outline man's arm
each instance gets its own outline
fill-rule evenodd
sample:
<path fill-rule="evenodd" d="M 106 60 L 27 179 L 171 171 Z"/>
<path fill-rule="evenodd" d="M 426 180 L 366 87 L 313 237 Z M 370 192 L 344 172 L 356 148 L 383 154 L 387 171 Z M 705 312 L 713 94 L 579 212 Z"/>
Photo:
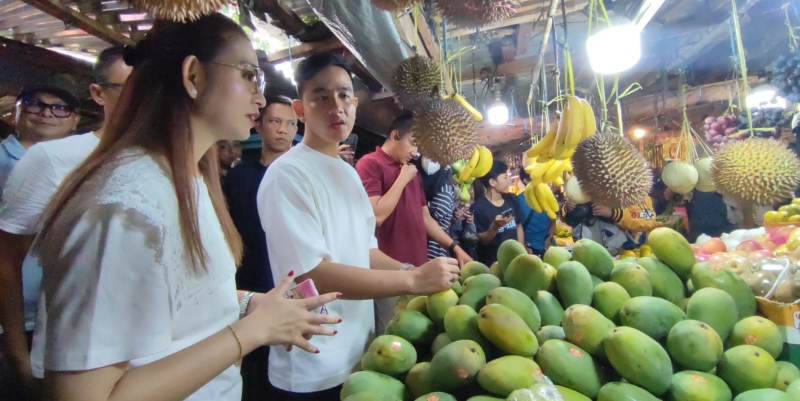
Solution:
<path fill-rule="evenodd" d="M 383 270 L 396 271 L 400 270 L 403 264 L 400 262 L 395 260 L 376 248 L 370 249 L 370 268 L 374 270 Z"/>
<path fill-rule="evenodd" d="M 376 221 L 376 226 L 381 226 L 386 219 L 393 213 L 405 188 L 417 174 L 416 166 L 410 165 L 406 165 L 401 168 L 401 173 L 391 187 L 385 194 L 378 196 L 374 195 L 375 191 L 370 188 L 372 185 L 367 182 L 378 179 L 374 177 L 364 179 L 369 173 L 361 171 L 370 168 L 366 166 L 358 169 L 360 175 L 369 195 Z M 377 165 L 371 168 L 379 168 Z"/>
<path fill-rule="evenodd" d="M 498 232 L 498 228 L 494 228 L 494 225 L 489 227 L 490 228 L 485 231 L 478 234 L 479 243 L 482 245 L 485 245 L 489 243 L 494 239 Z"/>
<path fill-rule="evenodd" d="M 430 214 L 430 210 L 427 206 L 423 206 L 423 219 L 428 237 L 442 246 L 443 248 L 448 249 L 453 244 L 454 240 L 447 234 Z M 460 264 L 462 265 L 472 260 L 460 246 L 456 245 L 454 249 L 454 253 Z"/>
<path fill-rule="evenodd" d="M 521 225 L 517 225 L 516 229 L 517 233 L 517 237 L 518 241 L 519 242 L 524 245 L 525 244 L 524 233 L 523 227 Z"/>
<path fill-rule="evenodd" d="M 4 289 L 0 293 L 0 323 L 4 331 L 4 350 L 11 358 L 13 363 L 20 369 L 20 373 L 26 376 L 30 376 L 30 355 L 27 342 L 25 324 L 23 301 L 22 264 L 33 240 L 34 235 L 16 235 L 0 230 L 0 256 L 0 288 Z"/>

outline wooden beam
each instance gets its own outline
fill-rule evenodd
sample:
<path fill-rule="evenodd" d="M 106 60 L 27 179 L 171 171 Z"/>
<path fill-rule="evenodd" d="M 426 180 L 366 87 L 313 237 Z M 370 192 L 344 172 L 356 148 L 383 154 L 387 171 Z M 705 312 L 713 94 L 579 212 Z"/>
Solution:
<path fill-rule="evenodd" d="M 493 24 L 487 25 L 479 30 L 483 32 L 534 21 L 541 12 L 531 13 L 522 16 L 521 14 L 530 11 L 538 11 L 543 10 L 542 12 L 546 13 L 549 2 L 542 2 L 536 5 L 518 7 L 516 16 Z M 567 14 L 581 10 L 589 3 L 585 0 L 566 0 L 566 8 Z M 475 29 L 458 28 L 450 31 L 450 35 L 454 38 L 475 33 Z M 556 15 L 560 15 L 561 11 L 560 6 L 557 10 Z"/>
<path fill-rule="evenodd" d="M 134 45 L 133 40 L 113 30 L 93 19 L 73 9 L 57 0 L 21 0 L 24 2 L 58 19 L 63 21 L 68 25 L 72 25 L 96 37 L 113 45 Z"/>
<path fill-rule="evenodd" d="M 538 62 L 538 57 L 528 57 L 520 59 L 514 60 L 510 62 L 499 65 L 495 73 L 495 76 L 503 76 L 511 74 L 530 73 L 532 66 Z M 470 83 L 481 80 L 480 74 L 480 70 L 476 65 L 475 74 L 478 76 L 474 76 L 471 70 L 463 72 L 461 81 L 462 85 L 470 84 Z"/>
<path fill-rule="evenodd" d="M 275 0 L 256 0 L 253 7 L 255 11 L 267 13 L 277 23 L 273 24 L 282 29 L 289 35 L 295 36 L 306 30 L 309 26 L 290 8 L 281 1 Z"/>
<path fill-rule="evenodd" d="M 273 63 L 279 63 L 290 59 L 291 58 L 304 58 L 316 53 L 332 51 L 340 49 L 344 47 L 337 37 L 332 36 L 320 41 L 314 42 L 304 43 L 293 47 L 268 54 L 267 55 L 268 60 Z"/>

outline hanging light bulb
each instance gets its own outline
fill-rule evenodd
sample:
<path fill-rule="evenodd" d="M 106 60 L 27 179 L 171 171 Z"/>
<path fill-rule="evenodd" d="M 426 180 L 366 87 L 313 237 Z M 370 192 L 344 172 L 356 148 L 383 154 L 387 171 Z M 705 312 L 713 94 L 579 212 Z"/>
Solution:
<path fill-rule="evenodd" d="M 507 123 L 509 120 L 509 110 L 506 104 L 501 99 L 501 79 L 495 76 L 491 90 L 494 96 L 495 100 L 489 107 L 487 111 L 488 117 L 488 121 L 493 125 L 499 125 Z"/>
<path fill-rule="evenodd" d="M 641 44 L 640 31 L 634 24 L 626 24 L 608 28 L 594 34 L 587 41 L 587 49 L 590 65 L 595 72 L 603 74 L 611 74 L 624 71 L 632 67 L 638 62 L 641 57 Z"/>
<path fill-rule="evenodd" d="M 764 84 L 753 89 L 746 99 L 746 104 L 748 108 L 776 108 L 785 109 L 787 106 L 787 100 L 777 95 L 777 88 L 772 85 Z"/>

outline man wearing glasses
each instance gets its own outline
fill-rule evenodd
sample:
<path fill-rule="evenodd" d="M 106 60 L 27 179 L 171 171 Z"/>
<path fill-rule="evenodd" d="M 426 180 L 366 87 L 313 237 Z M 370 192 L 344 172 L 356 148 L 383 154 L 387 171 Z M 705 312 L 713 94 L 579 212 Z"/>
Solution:
<path fill-rule="evenodd" d="M 6 389 L 0 388 L 0 394 L 11 394 L 9 399 L 20 400 L 36 399 L 34 378 L 43 378 L 44 318 L 44 310 L 39 287 L 42 273 L 36 259 L 28 254 L 32 239 L 39 229 L 37 225 L 48 202 L 65 177 L 87 157 L 99 143 L 106 123 L 99 130 L 52 141 L 42 142 L 30 147 L 16 166 L 7 183 L 0 204 L 0 289 L 0 324 L 6 330 L 2 339 L 3 352 L 11 363 L 11 376 L 18 385 L 28 390 L 26 395 L 21 394 L 22 388 Z M 89 87 L 93 100 L 103 107 L 107 123 L 119 99 L 123 85 L 132 69 L 122 61 L 122 47 L 111 47 L 100 53 L 94 67 L 93 82 Z M 52 90 L 33 89 L 22 92 L 28 97 L 19 96 L 18 106 L 24 114 L 23 118 L 39 109 L 38 115 L 52 116 L 60 121 L 74 120 L 61 136 L 68 135 L 77 123 L 77 100 L 67 93 L 52 94 Z M 20 129 L 21 138 L 27 138 Z M 71 114 L 67 117 L 58 117 L 66 115 L 68 110 Z M 32 341 L 34 349 L 29 352 Z M 33 336 L 34 325 L 37 332 Z"/>
<path fill-rule="evenodd" d="M 58 87 L 49 85 L 31 85 L 23 88 L 19 94 L 15 106 L 15 118 L 16 134 L 8 137 L 0 143 L 0 199 L 9 176 L 14 167 L 28 148 L 37 143 L 65 137 L 74 131 L 77 127 L 79 116 L 77 110 L 79 103 L 76 97 L 68 91 Z"/>

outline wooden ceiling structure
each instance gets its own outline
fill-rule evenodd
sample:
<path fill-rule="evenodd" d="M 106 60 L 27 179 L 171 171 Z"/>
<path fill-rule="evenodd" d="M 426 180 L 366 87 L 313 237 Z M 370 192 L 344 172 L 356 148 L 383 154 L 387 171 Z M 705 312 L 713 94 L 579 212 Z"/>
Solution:
<path fill-rule="evenodd" d="M 644 90 L 621 100 L 625 124 L 642 124 L 656 127 L 655 116 L 661 116 L 661 123 L 674 117 L 677 107 L 678 71 L 685 72 L 688 84 L 699 88 L 690 100 L 693 110 L 705 110 L 729 99 L 724 82 L 732 78 L 730 13 L 732 0 L 667 0 L 642 33 L 642 59 L 631 69 L 620 74 L 620 88 L 639 82 Z M 532 80 L 530 76 L 537 63 L 550 0 L 521 0 L 515 16 L 477 30 L 448 26 L 445 42 L 435 19 L 420 17 L 416 32 L 409 12 L 395 12 L 397 32 L 419 51 L 439 61 L 443 47 L 449 55 L 467 47 L 460 60 L 461 93 L 479 109 L 492 100 L 489 79 L 501 78 L 503 100 L 513 106 L 514 117 L 507 126 L 493 126 L 481 123 L 479 142 L 497 148 L 512 149 L 538 131 L 539 119 L 534 118 L 534 127 L 528 126 L 526 103 Z M 141 38 L 152 25 L 152 18 L 116 0 L 0 0 L 0 97 L 13 94 L 22 81 L 19 74 L 40 77 L 56 65 L 85 78 L 88 65 L 51 52 L 46 58 L 24 44 L 73 50 L 93 54 L 112 44 L 130 44 Z M 359 127 L 381 135 L 398 111 L 388 88 L 384 88 L 315 15 L 307 0 L 251 0 L 253 15 L 284 31 L 287 36 L 286 46 L 258 55 L 269 77 L 272 91 L 292 95 L 295 88 L 273 66 L 279 63 L 324 51 L 341 51 L 353 60 L 359 81 Z M 548 93 L 555 95 L 554 70 L 558 59 L 560 72 L 564 64 L 553 50 L 554 41 L 560 52 L 566 45 L 570 49 L 578 89 L 598 105 L 596 82 L 586 57 L 587 24 L 589 0 L 559 0 L 553 31 L 545 57 Z M 784 23 L 783 0 L 736 0 L 742 22 L 742 30 L 749 71 L 755 74 L 767 67 L 777 54 L 788 52 L 788 31 Z M 645 0 L 604 0 L 612 20 L 632 18 Z M 610 89 L 614 77 L 606 77 L 606 90 Z M 9 62 L 17 67 L 15 74 L 10 74 Z M 426 0 L 422 7 L 430 9 L 432 1 Z M 382 60 L 364 60 L 368 65 Z"/>

